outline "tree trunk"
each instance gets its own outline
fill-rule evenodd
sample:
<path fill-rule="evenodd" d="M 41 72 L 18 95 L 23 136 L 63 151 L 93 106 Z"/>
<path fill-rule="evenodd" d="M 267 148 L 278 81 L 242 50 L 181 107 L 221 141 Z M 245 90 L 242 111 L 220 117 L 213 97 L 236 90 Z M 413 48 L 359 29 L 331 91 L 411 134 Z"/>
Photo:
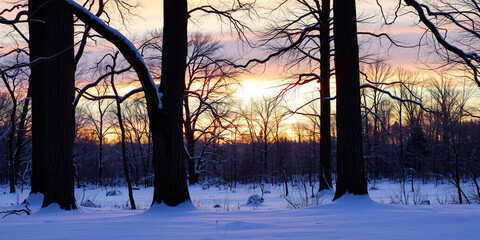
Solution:
<path fill-rule="evenodd" d="M 399 117 L 398 115 L 399 123 L 399 141 L 400 147 L 399 145 L 400 151 L 400 156 L 399 154 L 400 162 L 400 166 L 402 167 L 401 172 L 402 170 L 402 181 L 405 181 L 404 167 L 405 165 L 404 157 L 403 142 L 403 134 L 402 115 L 403 104 L 401 101 L 399 104 Z M 403 95 L 402 86 L 400 86 L 400 90 L 401 98 L 403 98 Z"/>
<path fill-rule="evenodd" d="M 44 81 L 46 63 L 42 63 L 37 65 L 31 66 L 30 84 L 32 97 L 32 165 L 31 188 L 31 193 L 44 193 L 44 188 L 43 184 L 44 180 L 44 164 L 45 158 L 44 154 L 46 142 L 45 139 L 45 122 L 44 115 L 46 104 L 46 100 L 43 96 L 45 86 Z M 30 39 L 29 43 L 30 57 L 31 62 L 41 57 L 46 57 L 45 48 L 44 48 L 46 24 L 36 21 L 28 21 Z M 41 1 L 29 0 L 28 4 L 29 6 L 28 13 L 30 19 L 45 21 L 45 7 L 40 7 L 47 1 L 45 0 Z"/>
<path fill-rule="evenodd" d="M 10 189 L 10 193 L 15 193 L 16 189 L 16 174 L 17 170 L 15 167 L 14 151 L 15 152 L 14 146 L 16 127 L 16 122 L 15 117 L 17 109 L 17 103 L 16 99 L 12 93 L 12 110 L 10 122 L 11 126 L 8 144 L 9 146 L 9 171 Z"/>
<path fill-rule="evenodd" d="M 188 163 L 189 183 L 191 185 L 196 184 L 198 181 L 198 175 L 196 171 L 195 162 L 196 164 L 195 157 L 195 146 L 194 133 L 192 127 L 192 121 L 190 115 L 188 102 L 188 98 L 185 98 L 184 100 L 186 115 L 187 115 L 185 119 L 184 125 L 185 129 L 185 136 L 188 154 L 187 159 Z"/>
<path fill-rule="evenodd" d="M 331 167 L 331 121 L 330 117 L 331 109 L 330 100 L 327 99 L 330 97 L 330 28 L 329 24 L 330 12 L 330 0 L 322 0 L 321 21 L 322 22 L 320 34 L 320 52 L 321 56 L 320 69 L 320 78 L 321 76 L 320 85 L 321 105 L 320 128 L 320 167 L 319 182 L 320 184 L 319 191 L 332 188 Z"/>
<path fill-rule="evenodd" d="M 14 146 L 16 129 L 16 122 L 17 100 L 14 92 L 14 88 L 11 88 L 7 78 L 3 73 L 1 76 L 4 83 L 10 96 L 12 103 L 12 109 L 10 115 L 10 131 L 8 139 L 8 153 L 9 177 L 10 193 L 15 193 L 16 189 L 16 169 L 14 156 L 15 150 Z"/>
<path fill-rule="evenodd" d="M 17 131 L 18 131 L 17 138 L 16 148 L 16 152 L 14 156 L 14 160 L 15 168 L 17 172 L 17 175 L 15 183 L 18 182 L 18 172 L 20 168 L 20 159 L 25 142 L 25 138 L 26 132 L 25 126 L 27 121 L 27 116 L 29 109 L 31 94 L 31 88 L 29 85 L 27 92 L 27 96 L 24 102 L 23 108 L 20 116 L 20 120 L 19 125 Z M 22 180 L 23 182 L 23 178 L 22 176 Z"/>
<path fill-rule="evenodd" d="M 111 80 L 111 82 L 112 88 L 116 97 L 116 101 L 117 111 L 116 113 L 119 124 L 119 126 L 121 133 L 121 138 L 122 156 L 122 160 L 125 176 L 126 182 L 127 182 L 129 198 L 132 211 L 136 209 L 136 206 L 133 195 L 132 182 L 130 177 L 128 163 L 128 159 L 126 149 L 126 143 L 125 128 L 122 119 L 121 105 L 117 90 L 116 90 L 114 82 L 114 75 L 112 75 Z M 112 72 L 114 71 L 115 65 L 116 64 L 114 61 L 112 68 Z"/>
<path fill-rule="evenodd" d="M 103 113 L 101 109 L 101 102 L 98 102 L 98 107 L 100 114 L 100 119 L 98 136 L 99 142 L 99 146 L 98 173 L 98 184 L 99 186 L 103 186 Z"/>
<path fill-rule="evenodd" d="M 40 57 L 54 57 L 32 68 L 31 82 L 32 86 L 32 134 L 33 138 L 32 169 L 32 192 L 40 192 L 44 194 L 43 208 L 55 202 L 64 210 L 75 209 L 74 185 L 73 146 L 75 126 L 73 101 L 74 97 L 74 73 L 73 24 L 73 17 L 71 13 L 62 8 L 58 1 L 29 1 L 29 19 L 42 19 L 43 23 L 30 22 L 30 48 L 32 61 Z"/>
<path fill-rule="evenodd" d="M 154 166 L 155 180 L 153 203 L 164 203 L 171 207 L 190 200 L 186 178 L 185 157 L 184 153 L 182 125 L 183 114 L 182 101 L 184 90 L 184 84 L 187 44 L 187 5 L 185 0 L 178 1 L 174 0 L 165 0 L 164 7 L 164 29 L 162 63 L 162 82 L 157 93 L 149 71 L 139 52 L 132 43 L 116 30 L 104 24 L 100 19 L 78 4 L 71 0 L 63 0 L 62 4 L 79 18 L 117 47 L 136 72 L 145 94 L 150 122 L 150 130 L 152 134 L 152 148 L 153 152 L 152 161 Z M 163 94 L 162 102 L 159 101 L 159 92 Z"/>
<path fill-rule="evenodd" d="M 361 119 L 360 104 L 359 73 L 359 65 L 356 18 L 355 0 L 336 0 L 333 7 L 335 19 L 334 26 L 335 60 L 337 95 L 337 134 L 338 138 L 337 143 L 337 166 L 338 176 L 334 201 L 345 194 L 368 195 L 365 176 L 364 163 L 362 149 Z"/>
<path fill-rule="evenodd" d="M 185 82 L 185 74 L 187 50 L 187 0 L 164 0 L 164 23 L 163 38 L 162 61 L 162 80 L 158 91 L 163 94 L 162 99 L 163 109 L 156 114 L 154 119 L 151 119 L 151 128 L 154 147 L 153 158 L 155 173 L 155 186 L 153 200 L 153 204 L 162 202 L 169 206 L 175 206 L 183 202 L 190 200 L 186 177 L 185 158 L 185 154 L 183 138 L 183 106 L 182 102 L 184 94 Z"/>

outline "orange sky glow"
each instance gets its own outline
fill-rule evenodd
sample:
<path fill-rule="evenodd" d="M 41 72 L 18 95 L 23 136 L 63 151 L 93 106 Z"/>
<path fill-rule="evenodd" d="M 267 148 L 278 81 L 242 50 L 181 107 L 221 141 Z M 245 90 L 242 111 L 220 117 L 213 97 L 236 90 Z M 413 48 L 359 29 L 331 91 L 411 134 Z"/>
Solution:
<path fill-rule="evenodd" d="M 246 103 L 255 98 L 277 95 L 280 90 L 279 85 L 284 83 L 287 73 L 282 70 L 281 62 L 261 65 L 254 69 L 250 73 L 238 77 L 241 86 L 235 94 L 236 97 Z M 212 35 L 214 39 L 224 44 L 224 51 L 238 58 L 239 63 L 243 63 L 249 58 L 264 58 L 269 54 L 264 51 L 253 50 L 246 48 L 247 53 L 243 52 L 245 46 L 240 44 L 228 25 L 221 24 L 216 17 L 207 17 L 200 15 L 193 15 L 189 24 L 189 32 L 200 32 Z M 369 39 L 359 37 L 362 51 L 377 54 L 388 61 L 392 68 L 402 67 L 406 69 L 428 74 L 432 71 L 426 69 L 424 62 L 423 49 L 414 48 L 408 49 L 392 48 L 387 40 Z M 372 31 L 376 33 L 384 32 L 390 34 L 404 44 L 416 44 L 425 30 L 415 25 L 416 21 L 409 16 L 400 18 L 396 23 L 390 26 L 381 26 L 378 14 L 379 10 L 375 0 L 358 1 L 359 14 L 371 14 L 375 16 L 373 23 L 359 24 L 359 31 Z M 147 32 L 162 28 L 162 1 L 156 0 L 136 1 L 141 4 L 132 12 L 137 15 L 128 18 L 127 25 L 123 26 L 117 15 L 112 15 L 112 25 L 131 39 L 141 39 Z M 318 83 L 311 83 L 307 87 L 303 87 L 296 92 L 287 95 L 286 100 L 292 109 L 306 102 L 306 96 L 312 96 L 317 97 Z M 228 0 L 195 0 L 190 2 L 189 8 L 210 4 L 221 6 L 227 6 L 232 2 Z M 120 94 L 124 94 L 133 89 L 139 87 L 139 83 L 132 83 L 121 87 Z M 305 121 L 303 117 L 293 116 L 285 120 L 285 123 L 291 125 L 297 122 Z M 394 9 L 396 1 L 385 1 L 380 1 L 387 10 Z M 258 4 L 264 7 L 271 7 L 275 1 L 257 0 Z M 4 46 L 12 43 L 12 38 L 16 34 L 11 34 L 9 39 L 5 38 L 0 40 L 0 44 Z M 285 134 L 290 135 L 294 134 L 293 126 L 285 130 Z M 252 21 L 251 28 L 261 27 L 262 23 Z M 93 52 L 102 47 L 90 47 L 88 51 Z M 0 5 L 1 9 L 10 4 L 3 1 Z M 333 96 L 335 87 L 333 80 L 331 86 Z M 80 88 L 86 83 L 77 83 Z M 247 33 L 248 37 L 253 37 L 252 33 Z M 112 136 L 112 140 L 116 137 Z"/>

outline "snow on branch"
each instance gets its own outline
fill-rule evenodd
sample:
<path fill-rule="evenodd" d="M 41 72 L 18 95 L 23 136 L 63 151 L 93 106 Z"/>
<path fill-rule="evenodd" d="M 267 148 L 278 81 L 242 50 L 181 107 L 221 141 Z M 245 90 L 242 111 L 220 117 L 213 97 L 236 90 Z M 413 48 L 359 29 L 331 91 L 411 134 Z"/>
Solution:
<path fill-rule="evenodd" d="M 392 85 L 400 85 L 404 87 L 415 99 L 420 100 L 421 100 L 420 97 L 417 96 L 405 83 L 401 81 L 389 82 L 374 82 L 369 79 L 367 74 L 362 71 L 360 71 L 360 74 L 364 76 L 365 80 L 369 83 L 375 85 L 383 85 L 387 86 Z"/>
<path fill-rule="evenodd" d="M 365 109 L 370 113 L 376 117 L 374 118 L 377 118 L 380 122 L 382 127 L 386 133 L 390 135 L 390 133 L 386 127 L 384 122 L 378 114 L 376 113 L 370 108 L 364 105 L 361 105 L 360 107 Z M 367 115 L 366 113 L 362 118 L 366 117 Z"/>
<path fill-rule="evenodd" d="M 115 29 L 106 24 L 99 18 L 82 6 L 72 0 L 62 0 L 61 3 L 70 11 L 86 24 L 110 42 L 115 45 L 135 71 L 141 83 L 147 99 L 147 104 L 150 109 L 155 108 L 161 108 L 162 104 L 161 99 L 161 93 L 158 93 L 158 90 L 151 76 L 147 66 L 137 48 L 125 36 Z"/>
<path fill-rule="evenodd" d="M 4 218 L 11 215 L 16 215 L 20 216 L 22 213 L 26 213 L 26 215 L 30 215 L 31 214 L 31 210 L 28 208 L 28 204 L 25 204 L 25 209 L 18 209 L 3 211 L 0 212 L 0 214 L 6 214 L 1 218 Z"/>
<path fill-rule="evenodd" d="M 436 39 L 443 47 L 449 51 L 454 53 L 458 56 L 473 70 L 474 79 L 478 86 L 480 86 L 480 81 L 478 77 L 479 72 L 476 66 L 472 62 L 472 60 L 479 62 L 480 60 L 479 56 L 475 53 L 466 53 L 462 50 L 451 44 L 441 35 L 438 29 L 433 22 L 428 19 L 423 9 L 425 9 L 428 15 L 436 17 L 440 15 L 445 16 L 454 22 L 458 22 L 449 14 L 444 12 L 440 13 L 431 11 L 428 6 L 419 3 L 415 0 L 404 0 L 407 5 L 413 7 L 416 11 L 419 17 L 421 22 L 432 32 Z"/>
<path fill-rule="evenodd" d="M 413 103 L 414 104 L 420 106 L 421 109 L 427 112 L 438 113 L 437 111 L 432 110 L 425 107 L 421 102 L 410 99 L 407 99 L 401 98 L 393 94 L 389 91 L 385 90 L 371 84 L 364 84 L 360 85 L 360 88 L 371 88 L 380 92 L 387 94 L 389 97 L 398 101 L 405 102 Z"/>

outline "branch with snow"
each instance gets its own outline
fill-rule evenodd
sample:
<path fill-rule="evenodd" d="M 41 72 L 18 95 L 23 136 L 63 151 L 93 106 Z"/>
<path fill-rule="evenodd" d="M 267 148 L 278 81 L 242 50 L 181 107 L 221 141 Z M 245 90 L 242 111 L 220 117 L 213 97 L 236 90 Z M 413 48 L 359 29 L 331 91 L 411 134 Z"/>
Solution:
<path fill-rule="evenodd" d="M 382 127 L 387 134 L 391 134 L 390 133 L 386 127 L 384 122 L 378 114 L 376 113 L 370 108 L 364 105 L 361 105 L 360 107 L 365 109 L 370 113 L 376 117 L 374 118 L 377 118 L 380 122 Z M 367 116 L 367 112 L 363 117 L 362 118 L 366 117 Z"/>
<path fill-rule="evenodd" d="M 86 24 L 90 26 L 98 33 L 110 42 L 116 46 L 135 71 L 143 88 L 143 90 L 147 99 L 147 104 L 150 109 L 158 108 L 162 108 L 161 97 L 161 93 L 159 93 L 147 66 L 137 48 L 122 34 L 120 32 L 104 23 L 101 19 L 96 16 L 79 4 L 72 0 L 62 0 L 61 3 L 70 11 Z"/>
<path fill-rule="evenodd" d="M 415 0 L 404 0 L 407 5 L 413 7 L 418 15 L 420 20 L 433 34 L 436 40 L 447 50 L 455 54 L 463 60 L 463 61 L 473 72 L 474 79 L 478 86 L 480 86 L 480 81 L 478 77 L 479 73 L 478 69 L 472 62 L 472 60 L 478 63 L 480 59 L 477 53 L 472 52 L 468 53 L 450 43 L 441 35 L 439 30 L 432 21 L 429 20 L 426 15 L 424 9 L 425 9 L 427 14 L 435 17 L 440 16 L 444 16 L 451 20 L 454 24 L 460 27 L 465 30 L 465 27 L 463 27 L 455 20 L 451 14 L 444 12 L 432 12 L 428 6 L 420 3 Z"/>
<path fill-rule="evenodd" d="M 407 99 L 401 98 L 391 93 L 390 91 L 382 89 L 378 87 L 371 84 L 363 84 L 359 86 L 361 87 L 359 88 L 371 88 L 377 91 L 387 94 L 389 97 L 398 101 L 405 102 L 413 103 L 414 104 L 420 106 L 421 109 L 425 111 L 435 113 L 440 113 L 438 112 L 425 107 L 421 102 L 410 99 Z"/>

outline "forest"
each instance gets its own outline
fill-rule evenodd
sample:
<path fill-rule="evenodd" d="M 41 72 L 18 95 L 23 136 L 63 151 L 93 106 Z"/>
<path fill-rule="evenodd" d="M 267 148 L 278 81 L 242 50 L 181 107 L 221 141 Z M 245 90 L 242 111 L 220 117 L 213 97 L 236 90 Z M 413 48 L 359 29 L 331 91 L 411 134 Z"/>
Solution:
<path fill-rule="evenodd" d="M 85 192 L 125 188 L 125 209 L 142 210 L 193 204 L 199 210 L 204 203 L 193 192 L 219 190 L 204 195 L 232 194 L 249 185 L 248 195 L 261 197 L 262 203 L 274 189 L 278 189 L 281 199 L 290 208 L 311 207 L 326 202 L 338 202 L 339 210 L 352 195 L 371 198 L 378 202 L 375 191 L 383 191 L 384 186 L 402 186 L 389 192 L 391 204 L 433 204 L 433 196 L 422 195 L 420 188 L 435 188 L 437 204 L 468 204 L 473 206 L 461 214 L 479 215 L 480 191 L 480 117 L 479 42 L 480 1 L 472 0 L 395 0 L 373 1 L 336 0 L 213 0 L 191 1 L 183 0 L 143 1 L 117 0 L 23 0 L 0 3 L 0 198 L 17 198 L 16 202 L 0 201 L 0 216 L 29 215 L 54 205 L 63 210 L 86 209 L 97 206 L 94 196 L 87 205 Z M 290 232 L 282 238 L 321 236 L 317 234 L 299 235 Z M 32 199 L 41 194 L 40 207 L 34 210 Z M 224 238 L 207 231 L 202 237 Z M 465 231 L 465 238 L 474 237 L 475 231 Z M 237 231 L 256 229 L 247 224 Z M 265 230 L 265 238 L 279 237 Z M 9 225 L 9 234 L 15 235 L 15 227 Z M 145 236 L 130 235 L 124 238 L 149 238 Z M 248 232 L 233 236 L 252 237 Z M 366 208 L 381 209 L 368 203 Z M 198 219 L 210 217 L 199 214 Z"/>

